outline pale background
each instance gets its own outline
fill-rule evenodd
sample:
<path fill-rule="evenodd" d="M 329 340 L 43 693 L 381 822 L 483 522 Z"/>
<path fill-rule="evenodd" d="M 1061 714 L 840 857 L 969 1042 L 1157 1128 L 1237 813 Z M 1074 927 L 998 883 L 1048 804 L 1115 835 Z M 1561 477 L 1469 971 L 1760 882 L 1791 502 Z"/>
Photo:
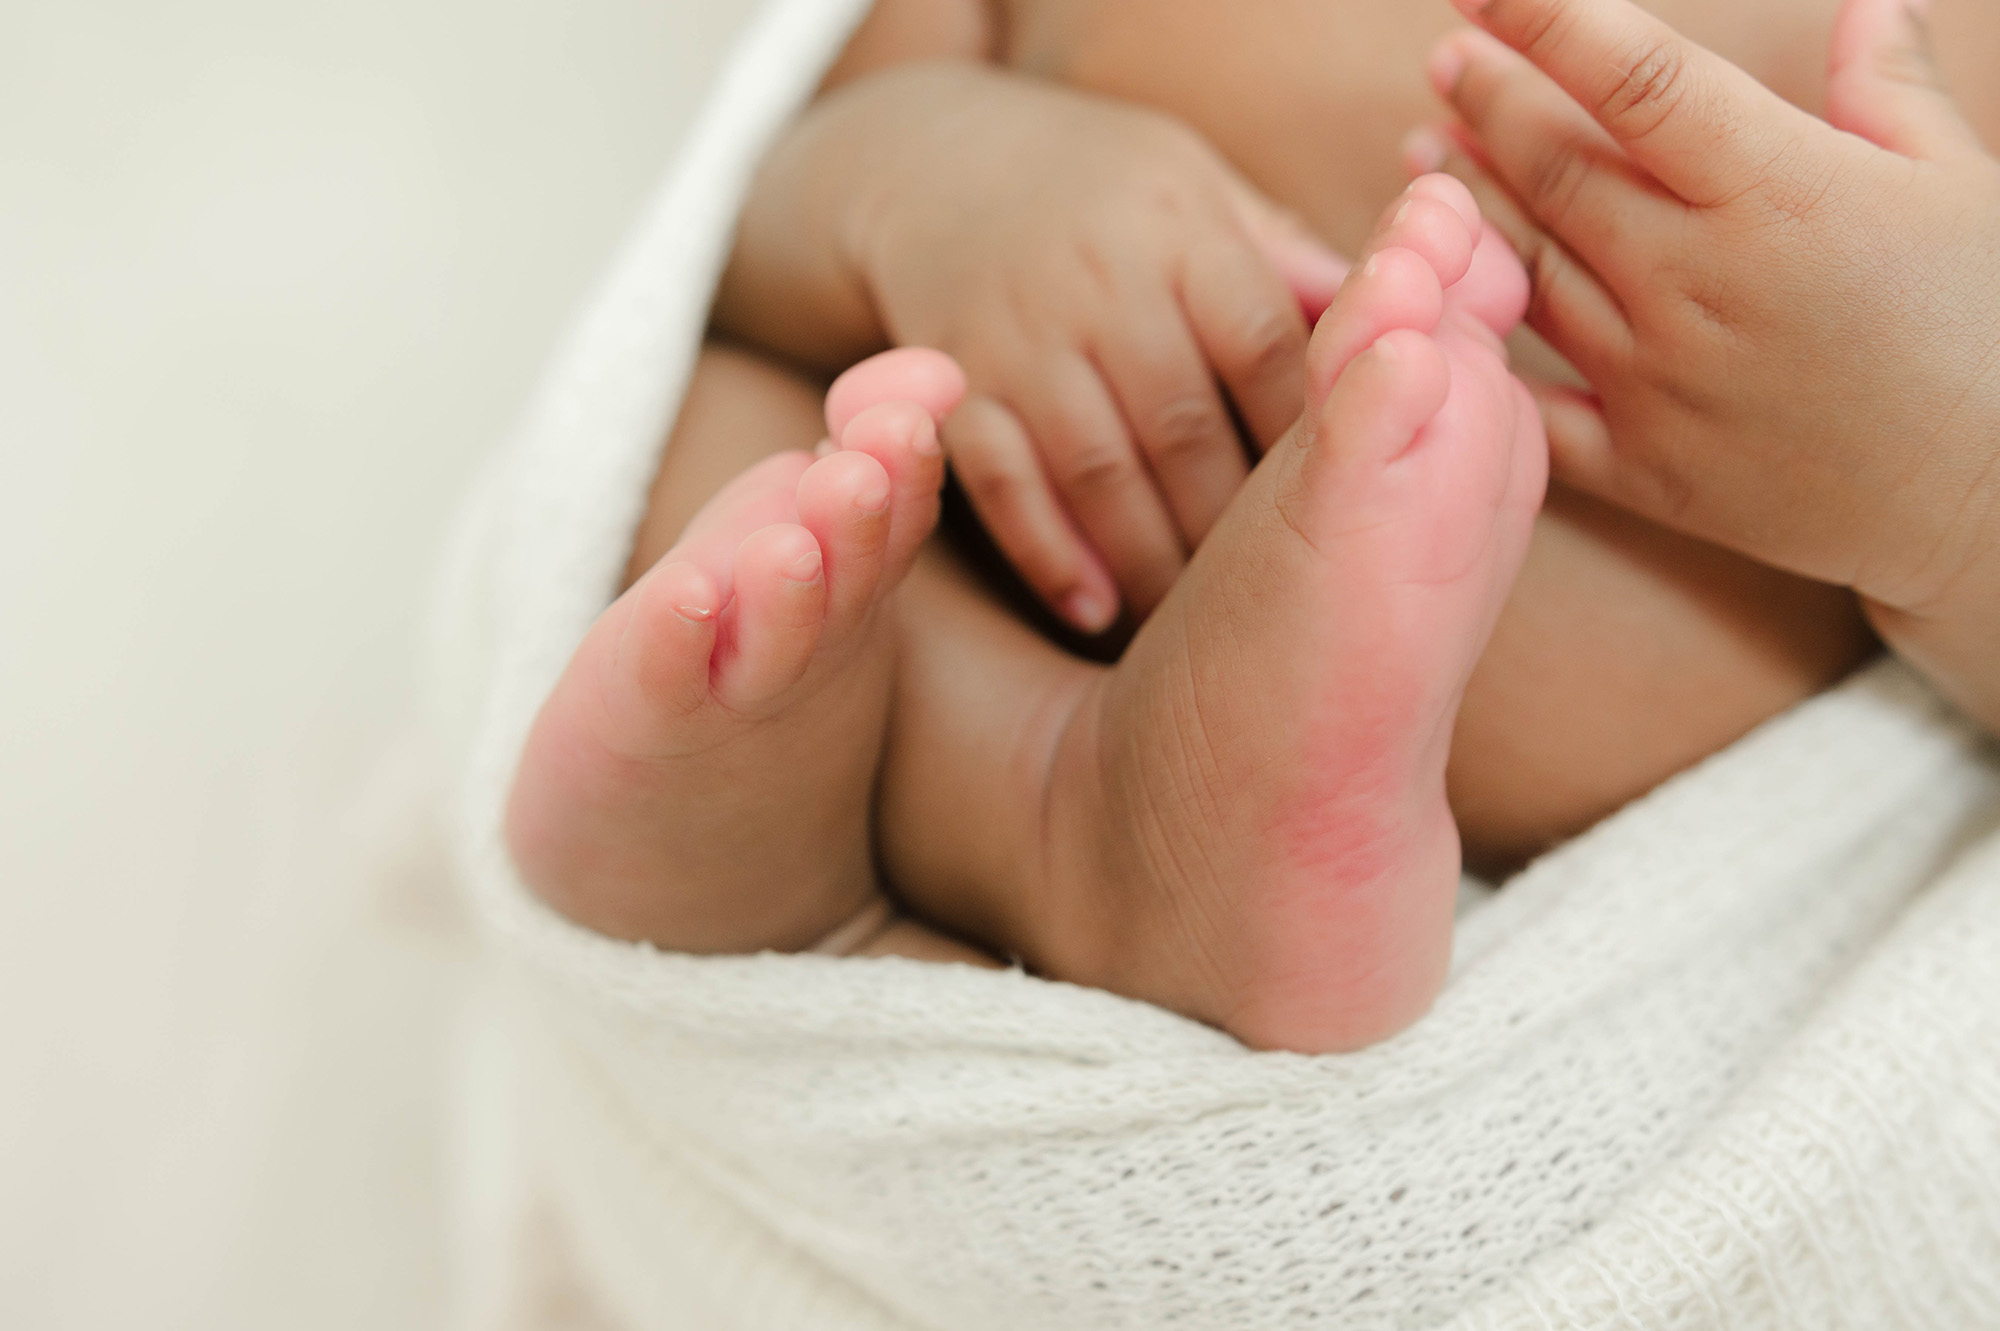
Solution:
<path fill-rule="evenodd" d="M 445 1320 L 448 1147 L 439 1120 L 461 948 L 443 912 L 414 909 L 392 885 L 436 870 L 403 847 L 422 842 L 436 780 L 419 740 L 421 626 L 430 568 L 458 491 L 521 405 L 536 366 L 662 166 L 747 0 L 0 0 L 0 1058 L 0 1327 L 432 1328 Z"/>

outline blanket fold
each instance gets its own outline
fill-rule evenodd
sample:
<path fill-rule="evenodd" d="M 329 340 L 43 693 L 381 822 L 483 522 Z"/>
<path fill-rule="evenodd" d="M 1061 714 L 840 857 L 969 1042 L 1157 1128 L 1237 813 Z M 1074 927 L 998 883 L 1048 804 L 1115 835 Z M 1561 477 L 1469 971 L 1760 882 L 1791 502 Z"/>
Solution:
<path fill-rule="evenodd" d="M 529 723 L 578 640 L 611 596 L 701 335 L 741 198 L 758 161 L 867 8 L 865 0 L 778 0 L 761 14 L 723 74 L 682 158 L 559 357 L 524 429 L 480 485 L 449 561 L 439 611 L 440 700 L 465 740 L 461 846 L 476 910 L 502 975 L 526 1168 L 605 1307 L 634 1327 L 942 1331 L 1157 1328 L 1634 1326 L 2000 1326 L 2000 767 L 1990 746 L 1903 667 L 1885 663 L 1768 726 L 1542 860 L 1461 921 L 1452 978 L 1434 1013 L 1405 1035 L 1359 1055 L 1322 1059 L 1250 1053 L 1215 1031 L 1110 995 L 1005 972 L 817 957 L 689 958 L 610 942 L 554 918 L 521 887 L 500 843 L 500 812 Z"/>

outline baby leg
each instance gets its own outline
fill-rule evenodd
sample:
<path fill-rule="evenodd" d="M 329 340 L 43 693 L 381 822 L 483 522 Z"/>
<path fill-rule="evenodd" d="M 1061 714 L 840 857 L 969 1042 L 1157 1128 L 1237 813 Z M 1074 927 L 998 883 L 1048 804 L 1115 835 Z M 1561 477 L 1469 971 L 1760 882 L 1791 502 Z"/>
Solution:
<path fill-rule="evenodd" d="M 945 569 L 920 568 L 900 600 L 902 676 L 883 789 L 881 846 L 893 878 L 921 913 L 1018 955 L 1044 974 L 1145 998 L 1223 1027 L 1253 1045 L 1309 1051 L 1349 1048 L 1381 1038 L 1420 1016 L 1442 983 L 1460 858 L 1443 775 L 1456 706 L 1519 565 L 1542 489 L 1546 459 L 1534 406 L 1500 361 L 1492 323 L 1506 323 L 1526 292 L 1517 270 L 1467 269 L 1477 231 L 1430 208 L 1432 226 L 1458 230 L 1455 260 L 1387 244 L 1356 274 L 1314 337 L 1306 417 L 1264 461 L 1117 668 L 1091 668 L 1025 642 L 1022 632 L 964 596 Z"/>
<path fill-rule="evenodd" d="M 1502 876 L 1843 677 L 1877 649 L 1851 592 L 1797 578 L 1651 524 L 1576 493 L 1553 487 L 1518 582 L 1464 698 L 1454 739 L 1447 784 L 1469 862 L 1480 872 Z"/>
<path fill-rule="evenodd" d="M 932 420 L 960 391 L 955 369 L 941 358 L 903 353 L 865 371 L 887 385 L 870 408 L 840 421 L 839 448 L 819 457 L 799 448 L 818 436 L 811 400 L 778 376 L 721 356 L 706 357 L 671 445 L 649 537 L 658 542 L 661 517 L 694 507 L 688 477 L 712 479 L 753 452 L 769 452 L 705 502 L 667 552 L 608 609 L 586 637 L 532 728 L 506 818 L 509 843 L 522 874 L 555 907 L 596 931 L 684 950 L 729 952 L 808 947 L 874 895 L 868 812 L 889 700 L 894 648 L 880 608 L 934 524 L 943 462 Z M 751 442 L 733 436 L 744 425 L 768 427 Z"/>

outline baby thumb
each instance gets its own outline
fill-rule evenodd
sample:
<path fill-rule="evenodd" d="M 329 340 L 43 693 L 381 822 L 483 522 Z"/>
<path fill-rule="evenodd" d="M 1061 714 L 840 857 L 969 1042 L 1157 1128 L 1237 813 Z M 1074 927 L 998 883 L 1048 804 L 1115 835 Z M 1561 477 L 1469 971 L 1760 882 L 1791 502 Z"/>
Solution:
<path fill-rule="evenodd" d="M 1934 159 L 1981 150 L 1980 140 L 1962 116 L 1946 88 L 1934 57 L 1927 21 L 1930 0 L 1845 0 L 1836 24 L 1830 52 L 1826 118 L 1832 125 L 1906 157 Z"/>
<path fill-rule="evenodd" d="M 1296 216 L 1277 207 L 1246 186 L 1239 192 L 1237 212 L 1252 241 L 1296 297 L 1309 324 L 1315 324 L 1336 296 L 1352 265 L 1312 233 Z"/>

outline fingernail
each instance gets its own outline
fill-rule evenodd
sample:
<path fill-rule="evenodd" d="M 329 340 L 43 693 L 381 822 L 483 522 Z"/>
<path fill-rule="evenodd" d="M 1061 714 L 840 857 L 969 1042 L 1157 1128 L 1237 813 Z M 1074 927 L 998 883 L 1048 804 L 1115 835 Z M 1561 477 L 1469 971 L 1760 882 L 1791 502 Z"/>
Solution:
<path fill-rule="evenodd" d="M 919 429 L 912 443 L 912 451 L 919 456 L 932 457 L 942 453 L 942 445 L 937 431 L 933 426 Z"/>
<path fill-rule="evenodd" d="M 837 446 L 832 439 L 828 438 L 820 441 L 813 450 L 814 457 L 821 458 L 830 456 L 839 451 Z"/>
<path fill-rule="evenodd" d="M 711 608 L 695 605 L 676 606 L 676 613 L 688 621 L 696 623 L 705 623 L 714 618 L 716 612 Z"/>
<path fill-rule="evenodd" d="M 1466 61 L 1465 55 L 1458 42 L 1448 38 L 1433 49 L 1425 64 L 1426 72 L 1430 82 L 1439 95 L 1447 98 L 1451 96 L 1464 72 Z"/>
<path fill-rule="evenodd" d="M 1411 212 L 1415 202 L 1414 198 L 1407 198 L 1398 209 L 1391 220 L 1391 227 L 1399 225 L 1407 219 Z"/>
<path fill-rule="evenodd" d="M 890 501 L 890 487 L 885 484 L 878 487 L 872 487 L 856 496 L 856 505 L 866 513 L 879 514 L 888 508 Z"/>
<path fill-rule="evenodd" d="M 1433 173 L 1441 168 L 1449 153 L 1449 144 L 1431 128 L 1419 126 L 1404 137 L 1400 150 L 1401 158 L 1407 173 L 1413 177 Z"/>
<path fill-rule="evenodd" d="M 1379 271 L 1379 255 L 1373 255 L 1365 262 L 1360 271 L 1360 276 L 1364 278 L 1372 278 Z"/>
<path fill-rule="evenodd" d="M 1083 632 L 1094 634 L 1104 631 L 1115 620 L 1117 613 L 1116 603 L 1087 590 L 1079 590 L 1070 594 L 1063 602 L 1063 616 Z"/>
<path fill-rule="evenodd" d="M 823 566 L 823 559 L 819 550 L 815 549 L 794 560 L 784 571 L 785 576 L 792 580 L 802 583 L 810 583 L 820 576 Z"/>

